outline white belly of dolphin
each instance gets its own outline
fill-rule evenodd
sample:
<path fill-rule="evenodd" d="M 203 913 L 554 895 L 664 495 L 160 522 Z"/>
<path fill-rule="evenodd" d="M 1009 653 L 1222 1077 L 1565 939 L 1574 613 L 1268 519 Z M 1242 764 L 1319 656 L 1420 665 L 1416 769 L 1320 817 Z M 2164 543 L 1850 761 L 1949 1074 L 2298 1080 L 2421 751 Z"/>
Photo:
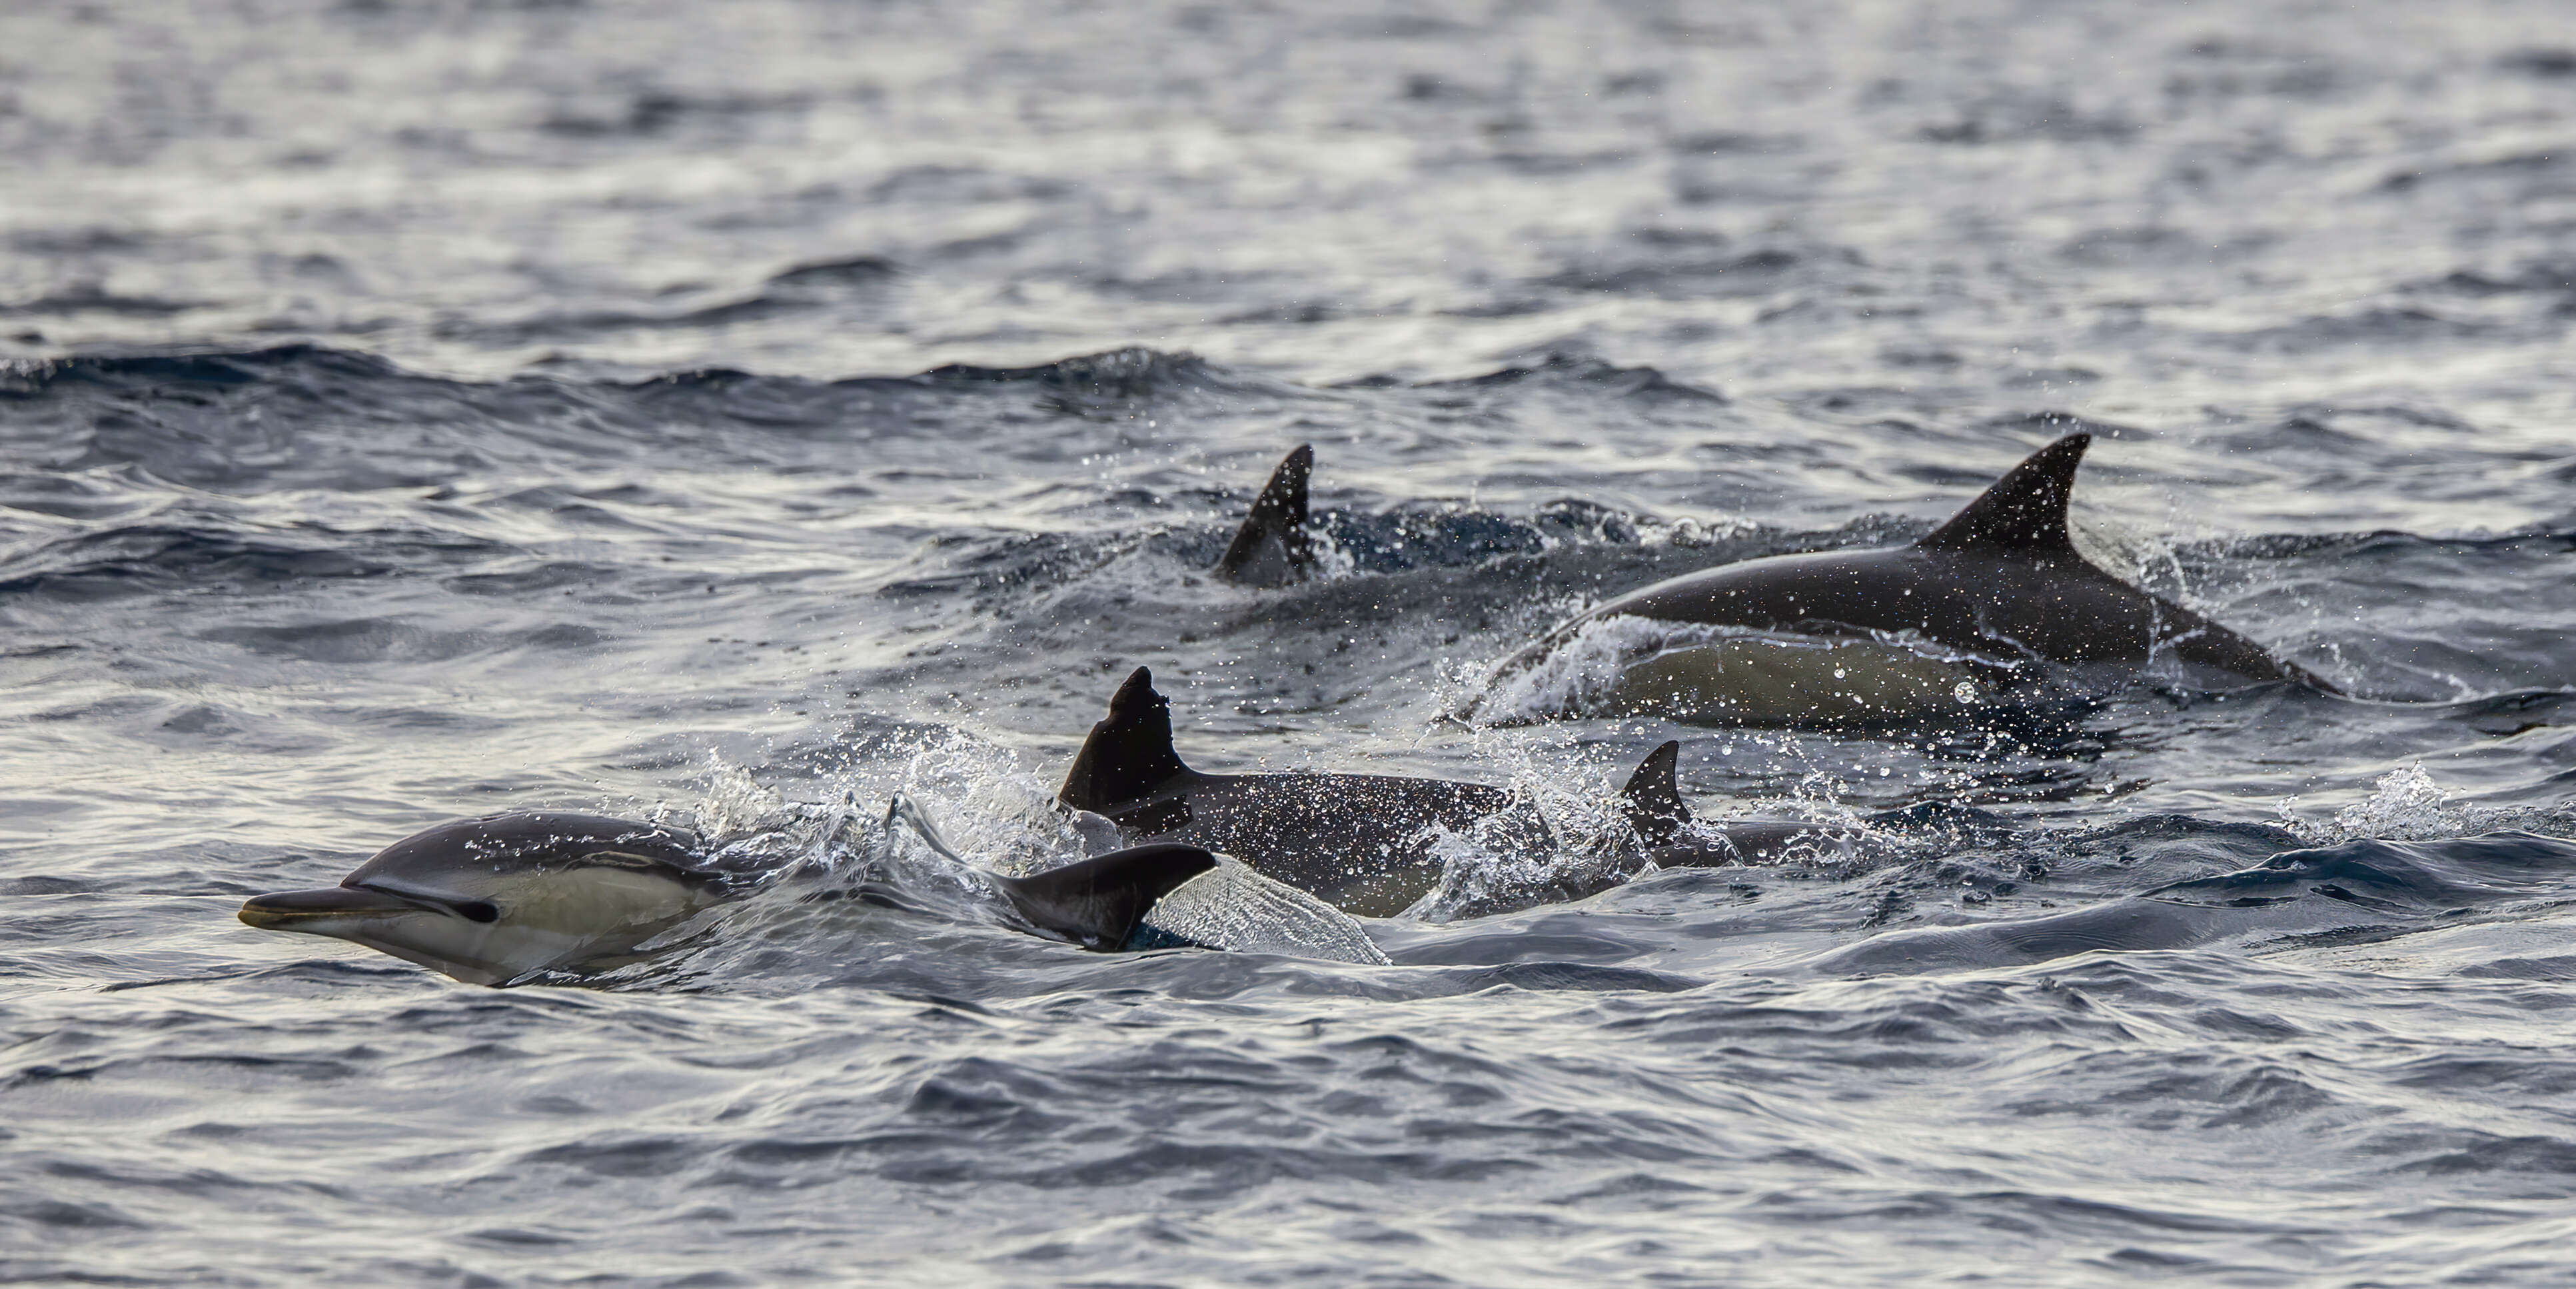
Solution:
<path fill-rule="evenodd" d="M 579 966 L 622 954 L 714 903 L 695 890 L 650 872 L 611 867 L 591 867 L 530 873 L 507 880 L 489 891 L 503 912 L 488 924 L 429 910 L 298 922 L 293 930 L 345 939 L 474 984 L 498 984 L 538 970 Z"/>

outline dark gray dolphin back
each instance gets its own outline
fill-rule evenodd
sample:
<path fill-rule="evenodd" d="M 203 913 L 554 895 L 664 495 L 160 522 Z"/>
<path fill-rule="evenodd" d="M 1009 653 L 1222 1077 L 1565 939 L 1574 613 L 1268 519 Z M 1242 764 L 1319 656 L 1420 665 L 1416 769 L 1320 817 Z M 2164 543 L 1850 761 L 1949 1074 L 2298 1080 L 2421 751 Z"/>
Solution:
<path fill-rule="evenodd" d="M 1312 569 L 1312 547 L 1306 528 L 1309 516 L 1308 488 L 1313 459 L 1312 445 L 1299 445 L 1283 459 L 1256 500 L 1229 547 L 1213 570 L 1219 579 L 1254 587 L 1277 587 L 1303 580 Z"/>
<path fill-rule="evenodd" d="M 476 861 L 519 868 L 559 868 L 578 864 L 667 870 L 676 880 L 716 880 L 720 875 L 702 868 L 697 837 L 683 830 L 616 818 L 564 812 L 520 812 L 450 822 L 419 832 L 390 845 L 344 878 L 343 887 L 365 887 L 436 875 Z"/>
<path fill-rule="evenodd" d="M 1021 918 L 1038 930 L 1063 937 L 1086 948 L 1114 952 L 1127 946 L 1143 916 L 1167 893 L 1217 865 L 1212 853 L 1197 846 L 1163 843 L 1133 847 L 1023 878 L 994 877 L 993 881 Z"/>
<path fill-rule="evenodd" d="M 2064 436 L 2022 461 L 1941 527 L 1914 544 L 1920 549 L 1959 551 L 2008 551 L 2034 556 L 2077 556 L 2067 522 L 2074 475 L 2092 439 L 2087 433 Z"/>
<path fill-rule="evenodd" d="M 1154 689 L 1149 668 L 1138 667 L 1111 699 L 1108 715 L 1094 726 L 1060 789 L 1058 799 L 1068 807 L 1107 815 L 1116 805 L 1143 797 L 1175 776 L 1189 773 L 1175 752 L 1168 701 Z"/>
<path fill-rule="evenodd" d="M 1131 842 L 1155 839 L 1193 843 L 1239 858 L 1265 876 L 1321 897 L 1348 912 L 1389 915 L 1412 903 L 1438 876 L 1439 862 L 1431 850 L 1435 825 L 1462 833 L 1517 804 L 1510 792 L 1479 784 L 1388 776 L 1309 773 L 1210 775 L 1190 770 L 1175 753 L 1168 701 L 1154 690 L 1149 669 L 1139 667 L 1113 697 L 1108 717 L 1096 724 L 1058 793 L 1061 804 L 1107 816 Z M 1521 802 L 1502 834 L 1545 840 L 1545 822 Z"/>

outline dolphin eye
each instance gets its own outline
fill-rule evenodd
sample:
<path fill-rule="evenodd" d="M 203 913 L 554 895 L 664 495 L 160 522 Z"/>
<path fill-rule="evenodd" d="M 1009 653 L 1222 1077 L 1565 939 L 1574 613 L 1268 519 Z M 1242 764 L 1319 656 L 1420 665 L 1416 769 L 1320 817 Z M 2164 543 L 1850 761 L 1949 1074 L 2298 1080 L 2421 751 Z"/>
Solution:
<path fill-rule="evenodd" d="M 500 914 L 493 903 L 486 901 L 474 901 L 454 904 L 450 906 L 455 912 L 473 922 L 487 924 L 495 922 Z"/>

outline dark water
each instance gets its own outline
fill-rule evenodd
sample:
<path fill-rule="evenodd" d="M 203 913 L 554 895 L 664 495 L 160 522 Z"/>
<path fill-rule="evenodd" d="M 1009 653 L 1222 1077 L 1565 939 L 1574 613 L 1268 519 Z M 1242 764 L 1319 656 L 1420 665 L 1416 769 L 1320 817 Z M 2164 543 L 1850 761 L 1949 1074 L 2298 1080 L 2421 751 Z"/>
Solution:
<path fill-rule="evenodd" d="M 1901 1284 L 1925 1283 L 2535 1284 L 2576 1274 L 2576 350 L 2576 42 L 2563 5 L 1007 5 L 243 3 L 27 6 L 0 19 L 0 1045 L 0 1275 L 106 1283 Z M 1576 905 L 1374 925 L 1393 968 L 1202 952 L 1087 956 L 919 900 L 752 901 L 670 960 L 592 988 L 471 989 L 338 942 L 254 933 L 231 916 L 248 893 L 327 883 L 389 839 L 442 818 L 517 806 L 656 811 L 784 856 L 822 851 L 855 884 L 900 858 L 828 840 L 833 814 L 912 792 L 997 866 L 1062 853 L 1043 803 L 1119 677 L 1153 665 L 1194 765 L 1424 773 L 1524 786 L 1574 835 L 1640 753 L 1673 736 L 1699 813 L 1872 817 L 1881 845 L 1855 860 L 1665 873 Z M 2076 505 L 2103 557 L 2353 691 L 2124 689 L 2050 727 L 1986 734 L 1786 735 L 1606 721 L 1471 731 L 1436 720 L 1492 661 L 1589 599 L 1719 561 L 1917 535 L 2038 442 L 2082 426 L 2099 435 Z M 1311 440 L 1334 577 L 1263 595 L 1200 577 L 1277 455 Z M 1525 879 L 1461 849 L 1457 892 Z"/>

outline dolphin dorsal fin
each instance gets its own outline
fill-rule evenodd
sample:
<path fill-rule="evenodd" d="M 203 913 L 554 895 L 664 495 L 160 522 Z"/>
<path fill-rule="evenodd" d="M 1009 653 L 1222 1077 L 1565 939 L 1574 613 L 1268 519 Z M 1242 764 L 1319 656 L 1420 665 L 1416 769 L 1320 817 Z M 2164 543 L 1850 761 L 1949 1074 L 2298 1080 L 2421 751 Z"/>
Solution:
<path fill-rule="evenodd" d="M 1668 741 L 1648 753 L 1618 795 L 1626 820 L 1648 846 L 1659 845 L 1669 840 L 1691 821 L 1691 816 L 1680 795 L 1677 777 L 1678 741 Z"/>
<path fill-rule="evenodd" d="M 1222 580 L 1258 587 L 1282 586 L 1305 579 L 1313 563 L 1310 540 L 1306 530 L 1309 514 L 1309 477 L 1314 459 L 1311 445 L 1299 445 L 1283 459 L 1270 478 L 1213 573 Z"/>
<path fill-rule="evenodd" d="M 1214 855 L 1202 848 L 1181 844 L 1163 843 L 1129 848 L 1023 878 L 992 879 L 1022 918 L 1041 931 L 1061 935 L 1087 948 L 1112 952 L 1126 946 L 1144 915 L 1171 890 L 1216 866 Z"/>
<path fill-rule="evenodd" d="M 2074 473 L 2092 437 L 2085 432 L 2062 437 L 2021 462 L 1941 527 L 1915 543 L 1918 548 L 1955 551 L 1973 549 L 2020 551 L 2036 554 L 2071 553 L 2074 549 L 2066 521 Z"/>
<path fill-rule="evenodd" d="M 1058 800 L 1072 809 L 1106 813 L 1119 804 L 1141 798 L 1170 777 L 1188 771 L 1174 750 L 1168 700 L 1154 690 L 1149 668 L 1138 667 L 1113 696 L 1107 716 L 1094 726 L 1060 789 Z"/>

